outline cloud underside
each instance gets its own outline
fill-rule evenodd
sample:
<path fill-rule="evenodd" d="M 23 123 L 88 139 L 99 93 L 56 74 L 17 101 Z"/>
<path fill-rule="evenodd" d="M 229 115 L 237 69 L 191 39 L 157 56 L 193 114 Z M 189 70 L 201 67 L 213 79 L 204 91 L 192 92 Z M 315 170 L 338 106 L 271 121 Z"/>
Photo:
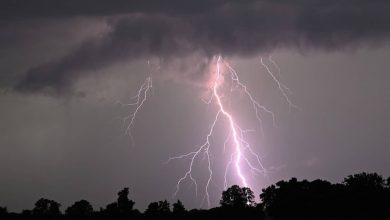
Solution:
<path fill-rule="evenodd" d="M 312 50 L 339 50 L 376 45 L 387 42 L 390 32 L 390 3 L 386 1 L 345 0 L 337 1 L 308 0 L 294 1 L 281 0 L 277 1 L 220 1 L 216 0 L 204 1 L 140 1 L 119 1 L 119 4 L 111 4 L 99 0 L 93 2 L 93 6 L 84 3 L 76 7 L 78 3 L 70 1 L 62 1 L 56 5 L 51 1 L 37 1 L 23 6 L 25 12 L 8 13 L 18 9 L 18 0 L 15 4 L 8 3 L 7 13 L 3 13 L 3 19 L 11 23 L 19 19 L 56 19 L 61 20 L 77 16 L 103 17 L 108 26 L 108 31 L 101 35 L 87 39 L 77 48 L 61 58 L 29 69 L 12 88 L 24 92 L 40 92 L 48 89 L 56 93 L 68 92 L 73 83 L 87 72 L 109 66 L 119 62 L 145 58 L 154 58 L 168 60 L 183 59 L 195 53 L 208 58 L 218 54 L 225 56 L 251 56 L 281 48 L 297 49 L 301 51 Z"/>

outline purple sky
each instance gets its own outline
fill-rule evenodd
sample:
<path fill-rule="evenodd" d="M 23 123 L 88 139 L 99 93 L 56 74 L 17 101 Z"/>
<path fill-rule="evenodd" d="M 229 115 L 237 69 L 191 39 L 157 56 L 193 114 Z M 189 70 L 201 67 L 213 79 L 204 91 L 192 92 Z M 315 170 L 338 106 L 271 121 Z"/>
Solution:
<path fill-rule="evenodd" d="M 107 1 L 51 1 L 39 0 L 34 2 L 6 1 L 0 11 L 0 149 L 0 206 L 6 206 L 13 211 L 32 208 L 35 201 L 42 197 L 53 199 L 66 206 L 79 199 L 87 199 L 97 208 L 105 205 L 116 199 L 116 192 L 126 186 L 130 186 L 130 196 L 136 203 L 136 208 L 143 210 L 149 202 L 165 199 L 172 201 L 180 198 L 188 208 L 199 208 L 202 198 L 195 198 L 195 192 L 189 181 L 184 182 L 176 198 L 172 198 L 178 180 L 184 173 L 189 161 L 181 160 L 163 164 L 169 157 L 195 150 L 198 145 L 202 144 L 216 110 L 216 105 L 207 106 L 200 98 L 207 92 L 203 86 L 209 77 L 207 70 L 213 56 L 221 54 L 240 74 L 241 80 L 246 83 L 256 98 L 275 113 L 277 126 L 273 128 L 270 117 L 264 116 L 264 138 L 257 132 L 248 134 L 248 140 L 271 172 L 268 176 L 247 174 L 257 198 L 262 188 L 279 180 L 294 177 L 312 179 L 320 178 L 339 183 L 346 175 L 364 171 L 380 173 L 386 177 L 390 176 L 390 139 L 387 133 L 390 129 L 390 78 L 388 61 L 390 56 L 390 5 L 388 1 L 339 1 L 301 0 L 294 3 L 290 1 L 252 1 L 202 0 L 184 4 L 180 1 L 170 0 L 162 4 L 157 1 L 118 1 L 114 3 Z M 121 120 L 129 111 L 115 102 L 129 100 L 151 71 L 153 75 L 153 90 L 136 118 L 133 130 L 134 146 L 124 131 Z M 221 123 L 213 141 L 212 149 L 214 176 L 210 189 L 211 203 L 217 205 L 221 194 L 226 156 L 222 151 L 225 125 Z M 292 91 L 291 100 L 299 107 L 290 110 L 274 83 L 260 63 L 259 56 L 267 58 L 271 54 L 281 68 L 281 79 Z M 252 107 L 236 93 L 230 107 L 240 123 L 246 128 L 259 130 L 258 124 L 250 113 Z M 206 171 L 200 162 L 195 174 L 201 182 L 206 180 Z M 238 183 L 233 176 L 228 183 Z"/>

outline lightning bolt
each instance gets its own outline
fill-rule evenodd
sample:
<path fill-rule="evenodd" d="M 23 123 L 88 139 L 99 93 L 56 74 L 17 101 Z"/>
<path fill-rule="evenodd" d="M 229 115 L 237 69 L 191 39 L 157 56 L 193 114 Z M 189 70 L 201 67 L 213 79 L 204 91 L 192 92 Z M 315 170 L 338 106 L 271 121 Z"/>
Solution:
<path fill-rule="evenodd" d="M 220 93 L 220 88 L 224 82 L 224 77 L 230 77 L 231 83 L 231 91 L 238 89 L 246 96 L 253 108 L 255 116 L 259 123 L 263 134 L 263 129 L 261 117 L 261 113 L 269 114 L 272 119 L 274 126 L 276 126 L 274 113 L 258 102 L 249 90 L 247 86 L 240 81 L 238 73 L 229 63 L 218 56 L 216 63 L 215 79 L 212 85 L 211 96 L 208 101 L 204 101 L 208 104 L 215 102 L 218 110 L 203 144 L 198 147 L 197 150 L 189 153 L 169 158 L 166 163 L 176 159 L 184 159 L 189 158 L 190 162 L 184 175 L 178 180 L 174 196 L 176 196 L 183 181 L 189 178 L 195 186 L 196 195 L 198 195 L 198 183 L 192 174 L 194 163 L 202 153 L 207 162 L 208 176 L 204 192 L 204 197 L 202 203 L 205 199 L 209 207 L 210 205 L 209 187 L 213 177 L 212 163 L 210 159 L 210 137 L 213 135 L 215 127 L 218 121 L 224 119 L 229 129 L 228 135 L 223 144 L 224 152 L 229 142 L 233 150 L 225 167 L 224 180 L 224 188 L 226 189 L 228 185 L 228 174 L 231 167 L 234 166 L 235 173 L 241 185 L 245 187 L 249 185 L 247 178 L 244 171 L 247 168 L 254 172 L 262 174 L 268 174 L 261 161 L 261 157 L 256 153 L 245 139 L 245 133 L 251 131 L 242 129 L 237 123 L 232 114 L 227 109 L 224 104 L 223 97 Z M 286 87 L 278 81 L 276 77 L 272 78 L 278 85 L 284 95 Z M 261 63 L 266 67 L 269 74 L 274 77 L 273 74 L 261 59 Z M 293 104 L 285 93 L 288 103 Z M 225 71 L 221 70 L 224 66 Z"/>
<path fill-rule="evenodd" d="M 126 126 L 125 133 L 129 135 L 131 139 L 133 146 L 134 144 L 134 139 L 131 130 L 135 122 L 135 119 L 138 113 L 143 106 L 147 98 L 148 94 L 148 93 L 153 86 L 152 82 L 152 78 L 150 76 L 146 78 L 144 82 L 140 87 L 136 95 L 130 98 L 130 100 L 134 100 L 133 102 L 127 103 L 122 103 L 122 102 L 118 100 L 117 103 L 121 105 L 123 107 L 131 107 L 135 106 L 135 110 L 131 112 L 126 116 L 123 119 L 123 125 Z"/>
<path fill-rule="evenodd" d="M 281 78 L 282 77 L 281 74 L 281 70 L 277 63 L 273 60 L 272 54 L 270 55 L 269 55 L 268 59 L 274 66 L 278 71 L 278 77 Z"/>
<path fill-rule="evenodd" d="M 281 81 L 277 79 L 274 74 L 270 69 L 264 62 L 262 57 L 260 57 L 260 61 L 262 66 L 266 69 L 267 73 L 271 76 L 273 80 L 277 85 L 279 90 L 285 99 L 288 104 L 289 104 L 289 108 L 291 109 L 291 107 L 297 108 L 297 106 L 293 104 L 289 97 L 287 93 L 291 93 L 290 89 L 284 84 L 280 82 Z M 270 58 L 270 62 L 272 63 L 276 63 L 271 59 L 273 58 Z M 280 70 L 280 68 L 275 64 L 274 64 L 277 69 Z"/>
<path fill-rule="evenodd" d="M 199 161 L 206 161 L 208 175 L 203 192 L 203 198 L 201 204 L 202 207 L 205 201 L 210 208 L 210 198 L 209 189 L 213 179 L 212 159 L 210 150 L 212 146 L 210 140 L 214 133 L 217 123 L 226 123 L 228 129 L 228 133 L 223 144 L 223 153 L 229 146 L 232 150 L 229 156 L 229 160 L 226 164 L 224 175 L 224 190 L 228 187 L 228 179 L 229 173 L 233 170 L 240 185 L 247 187 L 249 186 L 246 170 L 250 170 L 253 173 L 262 174 L 266 176 L 269 171 L 263 166 L 260 157 L 245 139 L 245 134 L 255 130 L 241 129 L 233 115 L 226 106 L 226 98 L 223 94 L 222 88 L 225 84 L 225 78 L 230 78 L 230 93 L 239 90 L 248 100 L 254 112 L 255 117 L 259 123 L 261 134 L 264 135 L 262 118 L 262 114 L 266 114 L 271 117 L 273 125 L 276 126 L 274 113 L 256 100 L 245 84 L 241 82 L 237 71 L 225 60 L 219 55 L 218 57 L 214 57 L 216 70 L 210 73 L 214 80 L 209 91 L 211 97 L 207 100 L 202 100 L 209 106 L 215 103 L 217 110 L 208 132 L 204 139 L 204 142 L 193 151 L 188 153 L 169 158 L 165 163 L 180 159 L 189 159 L 189 163 L 185 172 L 178 180 L 176 185 L 176 189 L 173 196 L 176 197 L 183 182 L 188 179 L 195 185 L 195 194 L 198 198 L 199 190 L 199 185 L 193 173 L 195 163 Z M 149 75 L 140 87 L 136 95 L 131 98 L 132 102 L 128 103 L 117 102 L 123 106 L 134 108 L 127 116 L 123 118 L 123 122 L 126 127 L 125 132 L 130 136 L 133 142 L 131 130 L 134 125 L 137 114 L 143 106 L 152 87 L 152 79 Z M 290 89 L 281 82 L 274 74 L 260 56 L 260 62 L 277 86 L 280 92 L 291 108 L 295 106 L 291 101 L 289 97 Z M 280 77 L 280 69 L 270 55 L 268 61 L 277 69 Z"/>

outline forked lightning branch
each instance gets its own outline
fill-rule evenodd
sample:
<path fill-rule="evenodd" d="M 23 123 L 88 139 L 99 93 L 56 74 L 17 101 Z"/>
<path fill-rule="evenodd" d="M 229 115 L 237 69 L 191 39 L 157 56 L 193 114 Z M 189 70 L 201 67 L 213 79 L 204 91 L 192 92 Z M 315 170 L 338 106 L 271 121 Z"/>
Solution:
<path fill-rule="evenodd" d="M 202 194 L 202 205 L 205 201 L 210 208 L 210 185 L 213 179 L 212 157 L 210 155 L 210 148 L 217 147 L 230 148 L 231 152 L 225 164 L 224 179 L 224 189 L 228 187 L 229 180 L 228 177 L 231 176 L 237 180 L 241 186 L 249 187 L 248 176 L 247 178 L 248 171 L 266 175 L 268 170 L 264 167 L 260 157 L 245 138 L 246 129 L 242 128 L 226 104 L 230 96 L 224 94 L 226 87 L 230 87 L 229 91 L 238 90 L 244 95 L 253 111 L 253 115 L 260 125 L 260 132 L 263 133 L 262 116 L 267 115 L 271 118 L 275 127 L 275 114 L 255 99 L 249 88 L 240 80 L 238 72 L 225 60 L 220 56 L 215 56 L 211 64 L 209 76 L 212 82 L 209 91 L 209 98 L 206 102 L 207 105 L 211 105 L 217 108 L 216 114 L 210 124 L 210 128 L 202 143 L 192 151 L 187 153 L 169 158 L 167 164 L 173 160 L 178 160 L 182 159 L 188 162 L 185 173 L 178 179 L 174 196 L 176 196 L 185 180 L 190 180 L 194 184 L 196 196 Z M 120 103 L 133 109 L 123 120 L 126 125 L 126 131 L 133 141 L 131 131 L 134 125 L 137 114 L 142 108 L 147 99 L 148 95 L 152 86 L 152 79 L 149 75 L 140 87 L 136 95 L 131 98 L 134 101 L 126 104 Z M 271 70 L 271 69 L 260 56 L 260 63 L 274 82 L 281 95 L 290 107 L 295 107 L 289 96 L 290 90 Z M 205 186 L 200 189 L 197 179 L 193 175 L 195 164 L 205 160 L 207 167 L 207 180 Z M 228 127 L 225 141 L 223 143 L 211 145 L 210 138 L 214 135 L 217 123 L 221 123 Z M 270 55 L 268 60 L 278 71 L 280 77 L 280 69 Z"/>

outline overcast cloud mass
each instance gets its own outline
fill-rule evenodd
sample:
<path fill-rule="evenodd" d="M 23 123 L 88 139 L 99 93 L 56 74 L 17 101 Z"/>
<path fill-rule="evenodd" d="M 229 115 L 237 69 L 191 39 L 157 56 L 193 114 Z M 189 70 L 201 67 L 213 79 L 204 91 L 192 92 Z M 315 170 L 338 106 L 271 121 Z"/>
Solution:
<path fill-rule="evenodd" d="M 265 157 L 265 165 L 275 172 L 267 179 L 260 177 L 255 181 L 259 189 L 282 178 L 326 178 L 338 182 L 346 175 L 362 171 L 373 171 L 390 176 L 390 140 L 387 134 L 390 129 L 390 82 L 388 60 L 390 56 L 390 2 L 386 0 L 266 0 L 254 1 L 204 0 L 190 1 L 176 0 L 154 1 L 122 0 L 114 1 L 92 0 L 77 1 L 35 0 L 4 0 L 0 8 L 0 106 L 0 205 L 7 205 L 13 210 L 28 208 L 41 196 L 50 197 L 66 205 L 78 199 L 88 199 L 97 207 L 109 203 L 122 186 L 130 186 L 132 197 L 137 203 L 137 208 L 143 209 L 150 201 L 171 198 L 177 178 L 182 174 L 184 164 L 161 165 L 170 156 L 190 151 L 202 141 L 212 116 L 200 98 L 199 86 L 207 79 L 207 68 L 215 55 L 226 57 L 243 74 L 243 78 L 261 101 L 276 113 L 279 127 L 266 126 L 265 138 L 254 135 L 251 139 Z M 120 118 L 128 111 L 115 104 L 117 100 L 126 100 L 135 93 L 145 77 L 150 72 L 157 78 L 153 94 L 137 120 L 133 134 L 137 145 L 131 146 L 129 138 L 124 135 Z M 272 54 L 282 69 L 282 79 L 293 91 L 293 100 L 300 108 L 290 112 L 273 84 L 259 64 L 258 57 Z M 199 207 L 199 201 L 195 201 L 190 187 L 188 192 L 179 195 L 188 207 Z M 256 127 L 256 123 L 242 115 L 241 119 L 249 127 Z M 212 203 L 217 205 L 220 189 L 216 187 Z M 235 110 L 244 115 L 249 111 L 243 107 Z M 149 59 L 153 67 L 146 65 Z"/>
<path fill-rule="evenodd" d="M 79 78 L 83 71 L 94 70 L 122 61 L 144 58 L 150 59 L 154 57 L 167 59 L 187 56 L 196 52 L 208 57 L 220 54 L 227 56 L 252 56 L 259 53 L 272 51 L 278 48 L 291 48 L 303 51 L 316 49 L 329 50 L 339 50 L 363 45 L 370 46 L 388 40 L 390 26 L 389 4 L 385 1 L 313 1 L 309 0 L 297 1 L 226 1 L 220 0 L 202 1 L 182 1 L 170 0 L 165 1 L 120 1 L 114 4 L 104 1 L 65 1 L 36 1 L 32 2 L 20 1 L 9 1 L 2 7 L 1 16 L 5 23 L 20 22 L 27 20 L 61 20 L 79 17 L 102 17 L 106 31 L 99 35 L 88 38 L 64 56 L 30 68 L 18 79 L 14 88 L 21 91 L 40 91 L 49 89 L 56 93 L 65 92 L 75 79 Z M 51 36 L 43 36 L 43 41 Z"/>

